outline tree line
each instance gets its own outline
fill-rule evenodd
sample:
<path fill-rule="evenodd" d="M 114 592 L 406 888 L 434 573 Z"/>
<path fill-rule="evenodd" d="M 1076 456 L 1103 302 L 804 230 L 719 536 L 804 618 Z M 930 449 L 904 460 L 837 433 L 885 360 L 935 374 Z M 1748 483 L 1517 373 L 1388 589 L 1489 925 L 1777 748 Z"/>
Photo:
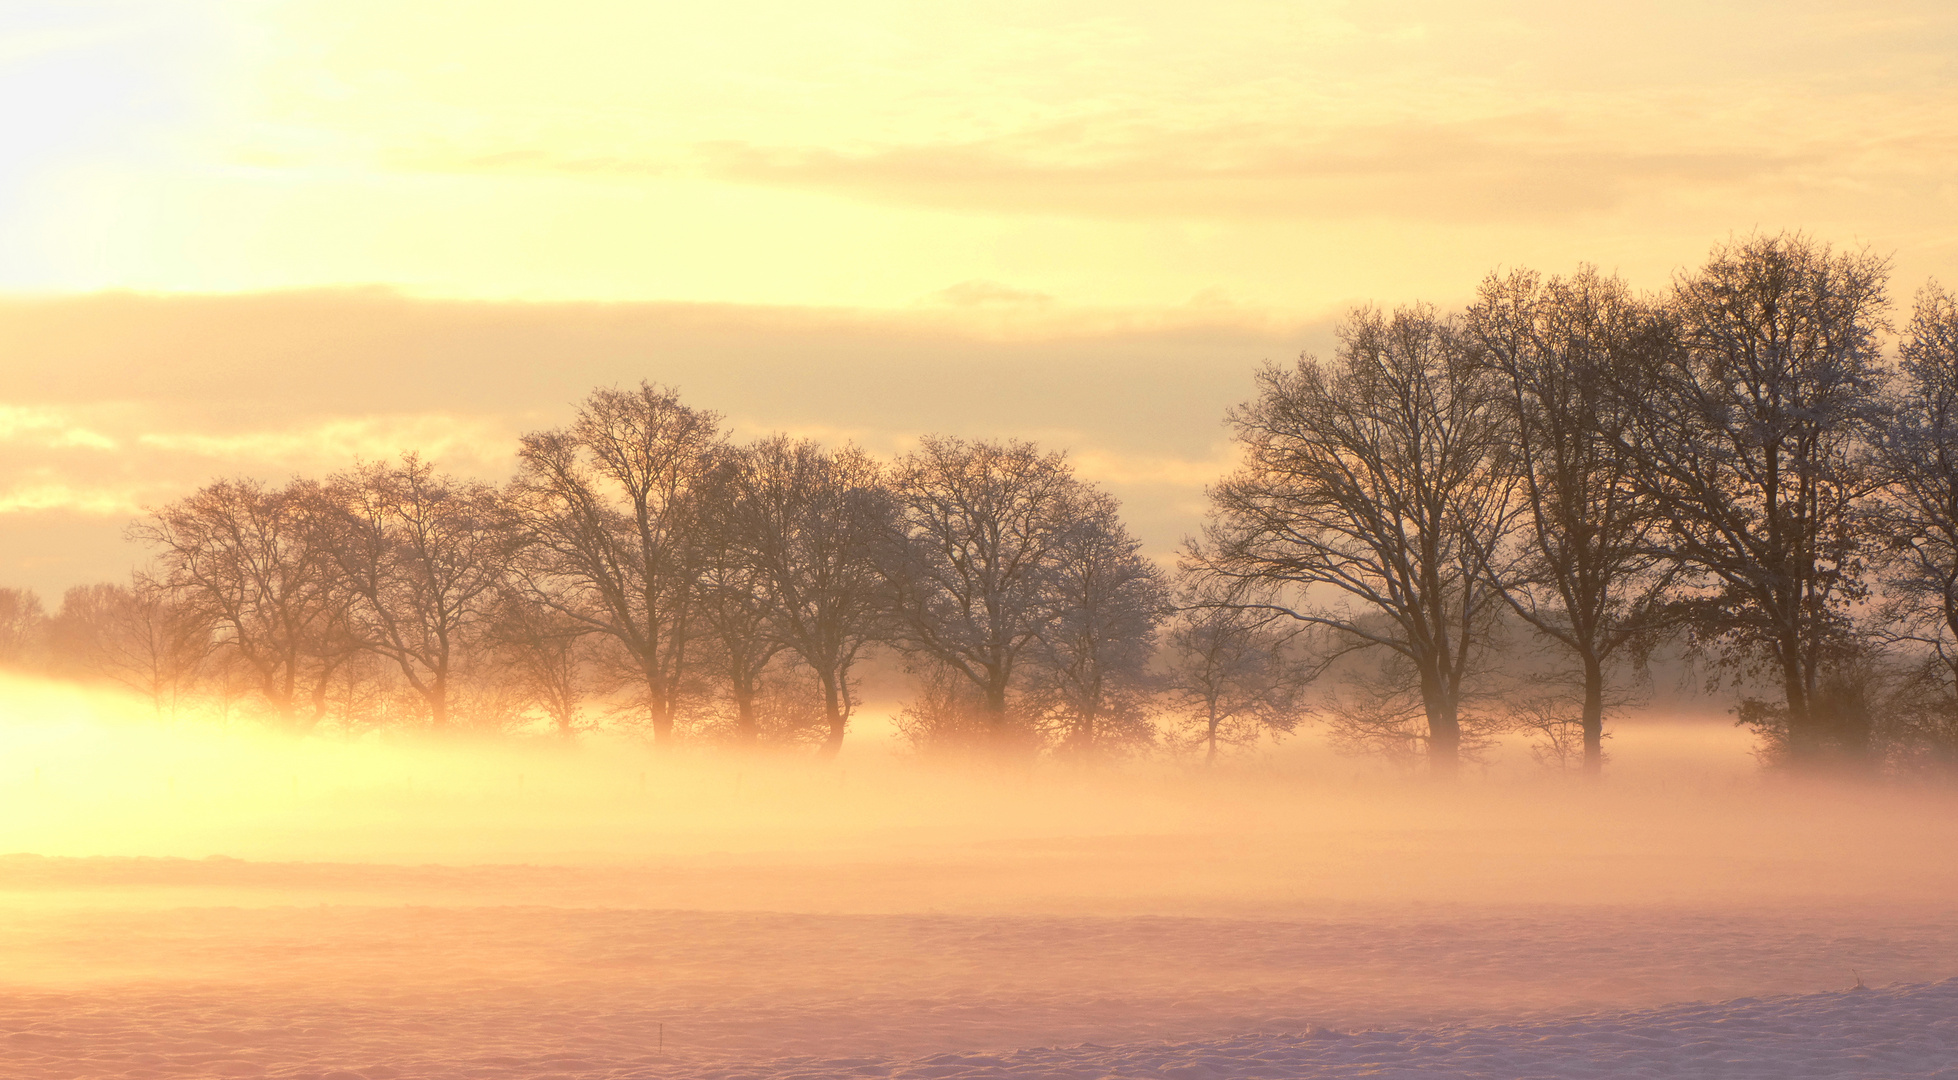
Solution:
<path fill-rule="evenodd" d="M 155 512 L 132 531 L 156 557 L 132 582 L 72 589 L 51 619 L 28 594 L 0 591 L 0 653 L 125 683 L 167 709 L 195 699 L 306 731 L 325 725 L 507 728 L 541 722 L 568 736 L 601 722 L 643 729 L 657 746 L 683 740 L 841 748 L 870 658 L 906 667 L 915 690 L 898 726 L 917 746 L 1103 757 L 1167 744 L 1215 754 L 1319 719 L 1345 745 L 1421 760 L 1445 775 L 1507 731 L 1529 731 L 1545 759 L 1598 771 L 1610 714 L 1630 702 L 1656 649 L 1694 657 L 1709 690 L 1729 685 L 1768 756 L 1797 764 L 1958 764 L 1958 299 L 1927 285 L 1902 329 L 1888 323 L 1887 260 L 1784 233 L 1735 240 L 1652 296 L 1589 268 L 1561 278 L 1520 270 L 1488 276 L 1466 309 L 1360 307 L 1338 326 L 1335 354 L 1261 369 L 1254 397 L 1227 416 L 1243 463 L 1210 489 L 1211 513 L 1170 572 L 1145 556 L 1109 495 L 1076 475 L 1064 455 L 1024 443 L 929 437 L 892 460 L 781 436 L 738 445 L 718 418 L 656 385 L 594 391 L 567 426 L 522 437 L 516 478 L 501 487 L 445 475 L 415 456 L 279 486 L 223 479 Z"/>
<path fill-rule="evenodd" d="M 1335 357 L 1264 369 L 1256 399 L 1230 414 L 1246 463 L 1213 491 L 1214 515 L 1183 560 L 1206 606 L 1317 639 L 1320 656 L 1362 650 L 1384 658 L 1342 689 L 1350 701 L 1330 718 L 1349 738 L 1419 747 L 1442 773 L 1503 727 L 1577 728 L 1586 769 L 1599 768 L 1604 719 L 1630 671 L 1657 646 L 1678 643 L 1742 693 L 1737 711 L 1770 756 L 1798 764 L 1953 759 L 1958 712 L 1958 304 L 1936 284 L 1922 290 L 1888 362 L 1887 260 L 1787 234 L 1732 241 L 1662 294 L 1644 297 L 1593 269 L 1555 278 L 1524 270 L 1488 276 L 1466 311 L 1444 312 L 1428 305 L 1358 310 L 1342 325 Z M 1519 625 L 1544 653 L 1529 675 L 1496 661 Z"/>
<path fill-rule="evenodd" d="M 132 582 L 72 589 L 51 620 L 18 590 L 3 594 L 24 643 L 38 618 L 48 664 L 119 681 L 166 709 L 215 701 L 302 733 L 327 725 L 505 728 L 543 721 L 567 737 L 603 721 L 644 731 L 659 747 L 684 739 L 740 744 L 804 744 L 835 754 L 860 701 L 856 673 L 870 650 L 901 656 L 927 688 L 900 721 L 917 744 L 1105 755 L 1153 740 L 1153 639 L 1171 610 L 1164 572 L 1142 554 L 1111 497 L 1076 476 L 1064 456 L 1024 443 L 929 437 L 891 462 L 782 436 L 736 445 L 715 414 L 685 405 L 671 388 L 597 389 L 567 426 L 522 437 L 517 478 L 502 487 L 446 475 L 415 455 L 277 486 L 223 479 L 157 511 L 131 531 L 156 557 Z"/>

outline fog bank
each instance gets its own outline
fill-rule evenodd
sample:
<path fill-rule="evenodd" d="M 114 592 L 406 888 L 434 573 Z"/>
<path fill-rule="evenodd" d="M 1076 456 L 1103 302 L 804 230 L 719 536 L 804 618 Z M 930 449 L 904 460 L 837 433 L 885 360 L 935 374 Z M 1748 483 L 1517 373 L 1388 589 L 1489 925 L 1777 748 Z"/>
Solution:
<path fill-rule="evenodd" d="M 420 897 L 444 904 L 529 903 L 812 912 L 1032 912 L 1265 916 L 1321 910 L 1592 904 L 1792 906 L 1942 901 L 1958 883 L 1958 869 L 1940 855 L 1958 841 L 1958 800 L 1944 790 L 1798 782 L 1760 771 L 1742 735 L 1721 722 L 1648 720 L 1620 725 L 1606 782 L 1596 788 L 1533 768 L 1517 752 L 1448 786 L 1401 776 L 1375 762 L 1336 756 L 1311 737 L 1212 769 L 1161 760 L 1096 771 L 1049 766 L 955 766 L 912 759 L 870 731 L 835 762 L 690 753 L 657 757 L 635 741 L 292 739 L 242 725 L 154 721 L 121 699 L 16 679 L 3 686 L 8 722 L 0 732 L 0 853 L 0 891 L 11 904 L 60 904 L 87 892 L 91 903 L 298 903 Z"/>

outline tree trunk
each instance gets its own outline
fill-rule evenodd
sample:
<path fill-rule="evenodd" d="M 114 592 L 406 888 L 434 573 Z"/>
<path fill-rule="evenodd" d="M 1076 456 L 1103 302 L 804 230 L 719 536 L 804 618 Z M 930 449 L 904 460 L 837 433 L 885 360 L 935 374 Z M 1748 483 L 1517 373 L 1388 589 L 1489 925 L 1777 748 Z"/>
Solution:
<path fill-rule="evenodd" d="M 432 729 L 442 731 L 448 729 L 449 711 L 446 675 L 437 675 L 433 681 L 427 697 L 430 705 Z"/>
<path fill-rule="evenodd" d="M 996 753 L 1003 757 L 1011 755 L 1015 749 L 1008 721 L 1007 700 L 1007 687 L 1005 679 L 994 676 L 988 680 L 985 690 L 985 720 L 989 739 Z"/>
<path fill-rule="evenodd" d="M 1584 659 L 1584 701 L 1581 722 L 1583 745 L 1582 771 L 1586 777 L 1595 779 L 1602 775 L 1602 722 L 1604 681 L 1603 666 L 1596 657 L 1587 655 Z"/>
<path fill-rule="evenodd" d="M 1441 779 L 1451 779 L 1458 773 L 1461 735 L 1457 708 L 1457 704 L 1441 691 L 1435 679 L 1424 687 L 1424 704 L 1429 726 L 1427 754 L 1431 775 Z"/>
<path fill-rule="evenodd" d="M 736 680 L 733 687 L 736 707 L 736 739 L 744 747 L 753 747 L 759 745 L 761 738 L 755 707 L 755 689 L 752 684 Z"/>
<path fill-rule="evenodd" d="M 1004 727 L 1006 720 L 1006 693 L 1007 689 L 1003 680 L 991 680 L 985 688 L 986 709 L 989 723 L 996 727 Z"/>
<path fill-rule="evenodd" d="M 331 671 L 330 667 L 326 672 L 322 673 L 311 694 L 312 708 L 311 716 L 299 731 L 303 734 L 308 734 L 318 727 L 325 714 L 327 706 L 326 698 Z"/>
<path fill-rule="evenodd" d="M 1798 656 L 1790 655 L 1783 662 L 1784 686 L 1788 751 L 1791 763 L 1799 765 L 1809 764 L 1821 756 L 1822 747 L 1811 711 L 1812 704 Z"/>
<path fill-rule="evenodd" d="M 671 704 L 657 676 L 649 676 L 649 716 L 653 732 L 653 745 L 656 750 L 665 750 L 671 748 L 673 741 L 673 720 Z"/>
<path fill-rule="evenodd" d="M 823 757 L 832 758 L 839 753 L 843 741 L 847 719 L 842 710 L 842 696 L 839 684 L 840 680 L 835 671 L 823 671 L 819 675 L 824 701 L 828 730 L 821 752 Z"/>

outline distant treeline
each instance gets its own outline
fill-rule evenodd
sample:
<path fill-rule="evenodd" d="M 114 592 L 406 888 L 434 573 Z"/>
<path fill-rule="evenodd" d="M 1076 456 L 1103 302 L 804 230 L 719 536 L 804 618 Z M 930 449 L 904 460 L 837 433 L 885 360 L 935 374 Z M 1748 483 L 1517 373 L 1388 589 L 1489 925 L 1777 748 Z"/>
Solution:
<path fill-rule="evenodd" d="M 734 445 L 717 418 L 656 385 L 594 391 L 567 427 L 523 437 L 518 477 L 502 488 L 442 475 L 415 457 L 276 487 L 220 480 L 135 527 L 157 559 L 130 583 L 72 589 L 51 620 L 28 594 L 0 593 L 0 646 L 71 673 L 118 680 L 171 710 L 193 699 L 301 729 L 395 725 L 505 729 L 545 722 L 567 736 L 601 722 L 643 728 L 658 745 L 675 739 L 840 748 L 857 702 L 856 675 L 870 654 L 899 659 L 916 679 L 899 727 L 921 749 L 1095 757 L 1163 747 L 1214 754 L 1318 719 L 1342 742 L 1452 769 L 1507 730 L 1531 731 L 1542 760 L 1598 769 L 1606 721 L 1661 646 L 1697 656 L 1775 761 L 1875 769 L 1958 765 L 1958 299 L 1931 284 L 1899 333 L 1888 320 L 1887 260 L 1785 234 L 1735 240 L 1655 296 L 1588 269 L 1560 278 L 1520 270 L 1487 278 L 1467 311 L 1359 308 L 1341 323 L 1335 355 L 1261 370 L 1256 397 L 1230 413 L 1243 464 L 1211 489 L 1210 519 L 1169 574 L 1143 556 L 1110 497 L 1075 475 L 1064 457 L 1024 443 L 931 438 L 891 461 L 784 437 Z"/>

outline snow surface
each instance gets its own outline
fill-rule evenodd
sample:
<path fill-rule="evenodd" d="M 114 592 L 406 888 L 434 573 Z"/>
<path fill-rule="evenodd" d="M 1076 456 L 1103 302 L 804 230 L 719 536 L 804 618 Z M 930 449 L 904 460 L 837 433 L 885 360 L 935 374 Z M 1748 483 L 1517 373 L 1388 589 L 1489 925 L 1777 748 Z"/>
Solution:
<path fill-rule="evenodd" d="M 774 1076 L 872 1075 L 939 1078 L 1032 1077 L 1163 1077 L 1167 1078 L 1416 1077 L 1509 1078 L 1544 1077 L 1958 1077 L 1958 979 L 1931 984 L 1604 1013 L 1534 1023 L 1354 1032 L 1316 1031 L 1301 1035 L 1261 1035 L 1181 1044 L 1040 1048 L 998 1055 L 950 1054 L 898 1063 L 782 1062 Z"/>
<path fill-rule="evenodd" d="M 1527 1078 L 1532 1077 L 1834 1077 L 1877 1078 L 1958 1077 L 1958 979 L 1935 983 L 1601 1013 L 1529 1023 L 1448 1026 L 1439 1028 L 1262 1034 L 1177 1043 L 1082 1044 L 988 1052 L 943 1053 L 913 1058 L 810 1056 L 748 1058 L 654 1049 L 641 1026 L 637 1040 L 591 1029 L 557 1052 L 537 1053 L 488 1045 L 433 1054 L 423 1047 L 424 1021 L 384 1017 L 293 1017 L 284 1031 L 206 1025 L 172 1032 L 142 1023 L 155 1015 L 125 1016 L 121 1025 L 73 1012 L 9 1032 L 3 1051 L 8 1076 L 24 1077 L 314 1076 L 323 1080 L 409 1080 L 421 1077 L 697 1077 L 706 1080 L 879 1077 L 943 1080 L 1140 1077 L 1186 1080 L 1321 1077 Z"/>
<path fill-rule="evenodd" d="M 0 926 L 0 1075 L 12 1078 L 490 1078 L 1145 1077 L 1958 1077 L 1958 916 L 1943 907 L 1727 910 L 1588 906 L 1302 912 L 1290 918 L 725 912 L 416 903 L 75 907 L 66 895 L 55 908 L 16 908 Z M 208 871 L 268 879 L 322 874 L 318 867 L 229 864 Z M 96 877 L 135 864 L 93 861 L 74 865 Z"/>
<path fill-rule="evenodd" d="M 1448 787 L 1247 768 L 1227 775 L 1042 776 L 904 768 L 770 769 L 748 761 L 681 763 L 648 777 L 644 755 L 585 748 L 555 752 L 206 738 L 133 727 L 87 739 L 70 732 L 0 755 L 0 848 L 0 871 L 0 1080 L 306 1078 L 342 1080 L 915 1077 L 1958 1077 L 1958 796 L 1947 790 L 1771 782 L 1687 739 L 1680 768 L 1634 760 L 1671 744 L 1629 728 L 1607 787 L 1490 779 Z"/>

